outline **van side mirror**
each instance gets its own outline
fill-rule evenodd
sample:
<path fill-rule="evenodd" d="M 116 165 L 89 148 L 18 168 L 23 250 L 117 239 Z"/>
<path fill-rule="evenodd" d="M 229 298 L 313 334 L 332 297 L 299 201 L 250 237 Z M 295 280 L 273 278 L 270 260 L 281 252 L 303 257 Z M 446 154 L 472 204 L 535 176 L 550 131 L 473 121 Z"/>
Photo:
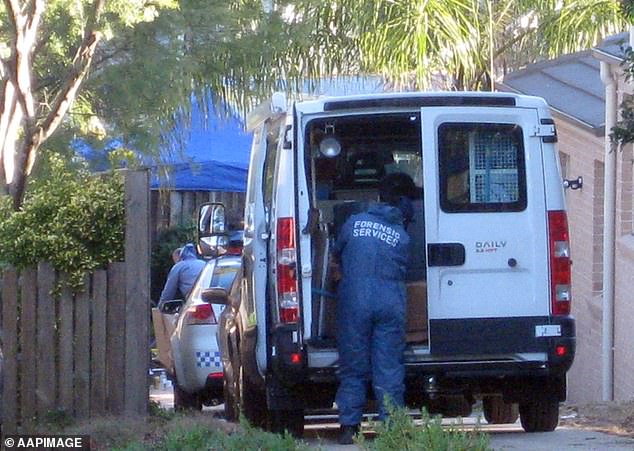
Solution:
<path fill-rule="evenodd" d="M 229 241 L 226 230 L 226 225 L 225 208 L 223 204 L 217 203 L 204 203 L 198 207 L 197 230 L 198 253 L 204 257 L 209 258 L 224 254 L 228 245 Z"/>
<path fill-rule="evenodd" d="M 228 301 L 228 296 L 227 292 L 224 288 L 220 287 L 213 287 L 202 290 L 201 295 L 202 300 L 210 304 L 227 305 Z"/>

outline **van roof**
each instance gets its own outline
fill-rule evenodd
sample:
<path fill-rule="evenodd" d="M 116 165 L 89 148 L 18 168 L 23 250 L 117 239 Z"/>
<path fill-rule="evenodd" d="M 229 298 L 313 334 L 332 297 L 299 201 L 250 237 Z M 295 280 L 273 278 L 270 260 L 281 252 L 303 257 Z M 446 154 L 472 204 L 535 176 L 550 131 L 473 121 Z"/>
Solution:
<path fill-rule="evenodd" d="M 426 106 L 458 106 L 511 107 L 515 106 L 527 108 L 547 108 L 547 104 L 542 98 L 511 93 L 489 92 L 399 92 L 397 93 L 388 93 L 353 95 L 348 96 L 324 97 L 314 100 L 304 101 L 295 103 L 298 109 L 304 113 L 313 113 L 325 111 L 335 111 L 384 108 L 418 108 Z"/>

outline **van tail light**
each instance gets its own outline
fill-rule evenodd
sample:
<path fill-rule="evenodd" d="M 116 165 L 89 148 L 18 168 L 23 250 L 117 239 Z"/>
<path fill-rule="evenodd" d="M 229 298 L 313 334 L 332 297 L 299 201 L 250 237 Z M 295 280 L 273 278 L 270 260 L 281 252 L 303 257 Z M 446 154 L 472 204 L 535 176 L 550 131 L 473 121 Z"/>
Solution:
<path fill-rule="evenodd" d="M 570 315 L 572 298 L 571 293 L 571 266 L 568 225 L 566 211 L 548 211 L 549 248 L 550 254 L 551 305 L 553 315 Z"/>
<path fill-rule="evenodd" d="M 188 308 L 185 313 L 184 323 L 187 325 L 206 324 L 218 324 L 214 314 L 211 304 L 200 304 L 198 305 L 194 305 Z"/>
<path fill-rule="evenodd" d="M 281 323 L 297 323 L 299 316 L 296 247 L 294 219 L 291 217 L 279 218 L 277 224 L 277 278 L 279 319 Z"/>

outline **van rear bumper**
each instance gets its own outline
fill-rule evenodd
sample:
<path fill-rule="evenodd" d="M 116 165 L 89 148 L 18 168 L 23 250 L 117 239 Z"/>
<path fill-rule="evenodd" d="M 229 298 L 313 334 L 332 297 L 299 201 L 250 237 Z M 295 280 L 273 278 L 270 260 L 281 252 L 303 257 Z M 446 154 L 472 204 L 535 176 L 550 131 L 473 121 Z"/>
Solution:
<path fill-rule="evenodd" d="M 540 353 L 546 356 L 543 369 L 549 371 L 555 369 L 559 372 L 566 372 L 572 364 L 575 352 L 575 320 L 570 316 L 538 316 L 534 317 L 480 318 L 430 320 L 430 355 L 436 360 L 445 360 L 459 367 L 473 366 L 473 359 L 481 356 L 485 366 L 491 365 L 503 367 L 507 366 L 531 369 L 536 363 L 528 361 L 491 362 L 489 356 L 499 355 Z M 459 364 L 461 356 L 469 356 L 469 363 Z M 539 372 L 539 367 L 534 369 Z"/>
<path fill-rule="evenodd" d="M 442 359 L 437 359 L 406 363 L 406 377 L 417 377 L 421 375 L 437 375 L 447 378 L 462 378 L 522 376 L 548 376 L 565 374 L 569 367 L 568 365 L 562 365 L 558 362 L 554 362 L 545 355 L 543 359 L 529 360 L 506 358 L 499 358 L 495 356 L 489 356 L 492 358 L 472 359 L 455 358 L 446 360 Z"/>

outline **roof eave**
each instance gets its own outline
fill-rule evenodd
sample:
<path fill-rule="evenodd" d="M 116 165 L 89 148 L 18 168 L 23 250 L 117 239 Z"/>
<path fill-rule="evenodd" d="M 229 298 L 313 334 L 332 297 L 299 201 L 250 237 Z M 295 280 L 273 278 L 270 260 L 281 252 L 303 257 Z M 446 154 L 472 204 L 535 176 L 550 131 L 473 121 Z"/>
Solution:
<path fill-rule="evenodd" d="M 623 58 L 614 55 L 610 53 L 604 51 L 594 47 L 591 51 L 592 56 L 600 61 L 609 63 L 610 64 L 619 64 L 623 62 Z"/>
<path fill-rule="evenodd" d="M 552 106 L 553 105 L 548 104 L 549 108 L 560 116 L 564 117 L 578 124 L 589 131 L 595 136 L 599 137 L 605 135 L 605 128 L 604 124 L 597 126 L 593 125 Z M 505 92 L 513 92 L 519 94 L 527 95 L 527 94 L 507 84 L 503 83 L 497 83 L 498 89 L 503 88 L 509 91 Z"/>

